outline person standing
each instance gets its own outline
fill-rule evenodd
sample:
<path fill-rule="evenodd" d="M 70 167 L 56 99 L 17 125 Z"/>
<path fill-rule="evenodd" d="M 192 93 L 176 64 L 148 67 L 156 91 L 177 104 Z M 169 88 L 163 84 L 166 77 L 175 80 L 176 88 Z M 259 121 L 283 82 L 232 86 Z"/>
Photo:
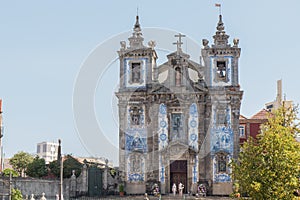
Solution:
<path fill-rule="evenodd" d="M 175 182 L 172 187 L 172 191 L 174 196 L 176 195 L 176 192 L 177 188 Z"/>
<path fill-rule="evenodd" d="M 179 195 L 182 196 L 183 194 L 184 185 L 180 182 L 178 186 L 179 191 Z"/>

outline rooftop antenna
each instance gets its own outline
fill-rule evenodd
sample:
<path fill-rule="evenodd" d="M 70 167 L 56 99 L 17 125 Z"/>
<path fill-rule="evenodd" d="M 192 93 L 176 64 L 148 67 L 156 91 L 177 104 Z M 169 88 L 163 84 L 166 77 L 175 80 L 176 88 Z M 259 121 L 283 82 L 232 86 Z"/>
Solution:
<path fill-rule="evenodd" d="M 138 13 L 139 9 L 137 5 L 137 16 L 139 15 L 139 11 Z"/>
<path fill-rule="evenodd" d="M 223 14 L 222 13 L 221 10 L 222 12 L 221 8 L 221 4 L 219 3 L 215 3 L 215 7 L 218 7 L 219 9 L 219 15 Z"/>

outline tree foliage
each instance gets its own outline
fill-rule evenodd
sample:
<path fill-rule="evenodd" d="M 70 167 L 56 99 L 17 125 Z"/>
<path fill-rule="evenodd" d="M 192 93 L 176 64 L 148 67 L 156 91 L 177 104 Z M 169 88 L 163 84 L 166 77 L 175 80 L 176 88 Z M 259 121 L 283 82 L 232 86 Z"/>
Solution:
<path fill-rule="evenodd" d="M 59 164 L 57 160 L 50 162 L 48 168 L 49 166 L 49 169 L 50 173 L 54 175 L 54 176 L 58 178 L 60 175 L 60 171 Z"/>
<path fill-rule="evenodd" d="M 5 177 L 9 177 L 11 172 L 12 176 L 13 177 L 18 177 L 19 176 L 18 172 L 15 171 L 15 170 L 8 168 L 7 168 L 3 170 L 2 173 Z"/>
<path fill-rule="evenodd" d="M 72 175 L 72 171 L 75 170 L 75 174 L 77 178 L 80 174 L 82 169 L 82 164 L 76 159 L 70 155 L 67 155 L 66 158 L 63 163 L 63 172 L 64 172 L 63 174 L 64 178 L 70 178 Z"/>
<path fill-rule="evenodd" d="M 18 189 L 16 189 L 12 188 L 11 193 L 12 197 L 10 198 L 13 200 L 22 200 L 23 198 L 21 191 Z"/>
<path fill-rule="evenodd" d="M 237 161 L 233 163 L 233 179 L 240 184 L 241 193 L 246 193 L 253 199 L 294 199 L 293 192 L 299 188 L 300 160 L 300 146 L 294 137 L 299 131 L 296 120 L 297 109 L 280 107 L 274 114 L 270 115 L 268 122 L 262 127 L 261 133 L 256 140 L 251 138 L 246 142 L 243 145 Z"/>
<path fill-rule="evenodd" d="M 22 151 L 20 152 L 19 152 L 12 157 L 9 162 L 12 166 L 14 170 L 18 172 L 21 177 L 23 171 L 24 172 L 25 172 L 29 163 L 31 163 L 33 161 L 33 157 L 28 153 Z"/>
<path fill-rule="evenodd" d="M 31 177 L 38 178 L 40 178 L 45 176 L 49 173 L 48 172 L 45 161 L 43 158 L 38 158 L 40 157 L 36 156 L 31 163 L 29 163 L 26 170 L 26 174 Z"/>
<path fill-rule="evenodd" d="M 82 169 L 82 164 L 76 159 L 70 155 L 66 155 L 63 162 L 63 177 L 66 178 L 70 178 L 72 175 L 72 171 L 75 170 L 75 174 L 77 178 L 80 174 Z M 49 168 L 51 173 L 58 177 L 60 176 L 60 166 L 58 161 L 54 161 L 50 163 L 49 164 Z"/>

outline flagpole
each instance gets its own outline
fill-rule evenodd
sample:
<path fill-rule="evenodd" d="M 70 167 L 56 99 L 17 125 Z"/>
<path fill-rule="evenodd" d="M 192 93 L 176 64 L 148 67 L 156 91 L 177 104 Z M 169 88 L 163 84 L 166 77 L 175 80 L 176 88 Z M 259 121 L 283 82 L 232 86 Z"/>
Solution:
<path fill-rule="evenodd" d="M 219 7 L 219 14 L 221 15 L 222 14 L 221 5 L 220 3 L 217 3 L 216 2 L 215 7 Z"/>

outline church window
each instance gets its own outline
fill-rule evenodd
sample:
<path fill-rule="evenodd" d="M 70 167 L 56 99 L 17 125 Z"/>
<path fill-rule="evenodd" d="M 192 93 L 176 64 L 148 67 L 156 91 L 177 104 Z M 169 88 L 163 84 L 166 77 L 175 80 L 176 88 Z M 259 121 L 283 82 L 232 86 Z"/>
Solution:
<path fill-rule="evenodd" d="M 172 137 L 171 138 L 172 140 L 183 139 L 183 117 L 181 113 L 173 113 L 172 116 L 172 134 L 171 132 Z"/>
<path fill-rule="evenodd" d="M 138 107 L 135 106 L 131 108 L 130 111 L 130 115 L 131 125 L 136 126 L 142 125 L 141 124 L 141 119 L 142 109 Z"/>
<path fill-rule="evenodd" d="M 131 66 L 131 82 L 134 83 L 139 83 L 141 78 L 141 63 L 132 63 Z"/>
<path fill-rule="evenodd" d="M 219 80 L 226 80 L 226 75 L 227 77 L 226 72 L 226 62 L 224 61 L 217 61 L 217 75 Z"/>

